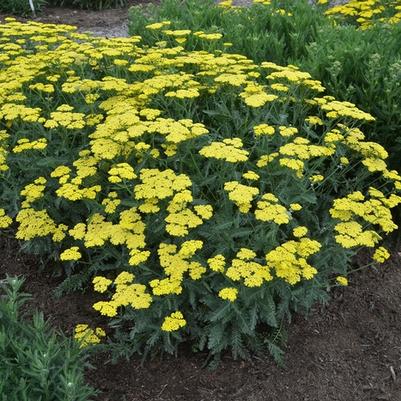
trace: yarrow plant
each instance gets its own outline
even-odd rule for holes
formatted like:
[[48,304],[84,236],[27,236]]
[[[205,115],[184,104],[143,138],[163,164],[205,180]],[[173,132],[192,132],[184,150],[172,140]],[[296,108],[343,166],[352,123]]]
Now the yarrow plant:
[[[324,95],[323,85],[293,65],[283,66],[267,61],[257,64],[238,54],[185,50],[185,39],[200,33],[170,30],[168,21],[147,28],[161,31],[172,42],[157,40],[153,45],[141,47],[139,37],[104,39],[78,33],[70,26],[18,22],[10,18],[0,28],[0,112],[1,228],[16,222],[16,237],[37,252],[48,253],[65,265],[67,277],[62,288],[66,291],[90,285],[100,294],[93,310],[111,320],[108,335],[125,354],[162,349],[174,353],[181,342],[190,339],[196,349],[206,349],[216,355],[229,348],[235,356],[245,357],[249,349],[269,348],[277,357],[277,332],[293,310],[307,311],[314,302],[326,300],[329,287],[347,284],[351,258],[362,247],[375,249],[374,260],[381,263],[390,255],[381,244],[385,235],[397,229],[390,210],[400,203],[401,176],[386,166],[387,151],[379,144],[366,140],[359,126],[375,119],[352,104]],[[92,329],[84,322],[76,328],[76,337],[90,343],[98,343],[107,333],[100,327]]]
[[[358,25],[362,29],[366,29],[373,26],[378,23],[391,24],[398,24],[401,20],[401,1],[397,0],[362,0],[351,0],[327,9],[325,13],[328,16],[332,16],[339,21],[351,23]],[[318,0],[317,3],[321,5],[330,5],[329,0]]]

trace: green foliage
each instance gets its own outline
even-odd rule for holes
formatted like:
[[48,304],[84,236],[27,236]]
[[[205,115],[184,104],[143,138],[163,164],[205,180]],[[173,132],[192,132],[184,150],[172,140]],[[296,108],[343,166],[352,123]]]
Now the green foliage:
[[0,391],[0,401],[87,401],[95,392],[84,383],[83,369],[87,365],[84,357],[75,342],[60,335],[56,335],[45,321],[41,313],[35,312],[31,321],[26,319],[21,313],[21,308],[29,296],[20,291],[24,280],[17,278],[8,278],[0,283]]
[[[275,1],[272,6],[256,5],[233,10],[220,7],[212,0],[190,0],[186,1],[164,0],[160,4],[139,5],[131,8],[129,12],[129,29],[131,34],[142,36],[145,43],[150,42],[154,39],[154,34],[146,30],[145,26],[151,22],[167,20],[172,22],[171,29],[190,29],[194,31],[219,32],[224,35],[222,42],[231,42],[230,52],[243,54],[257,62],[268,60],[281,64],[287,64],[305,57],[307,44],[316,40],[318,29],[325,24],[329,24],[326,18],[319,12],[313,8],[305,0],[289,2],[285,5],[286,14],[280,11],[282,6],[280,1]],[[190,40],[185,46],[189,49],[201,49],[210,50],[210,44],[201,40]]]
[[313,76],[322,81],[328,92],[334,96],[350,101],[356,104],[362,109],[371,113],[377,120],[366,126],[364,132],[373,140],[382,144],[389,151],[392,164],[398,170],[401,166],[398,155],[401,150],[401,137],[400,133],[401,117],[401,24],[389,26],[378,25],[366,30],[359,30],[352,26],[339,26],[334,29],[327,27],[322,28],[316,41],[308,45],[306,56],[298,63]]
[[[401,164],[397,155],[401,150],[401,137],[399,131],[401,122],[401,24],[386,25],[380,23],[363,31],[356,26],[335,25],[329,17],[324,16],[321,8],[312,7],[307,1],[283,2],[273,1],[272,6],[256,5],[239,9],[224,9],[209,1],[206,7],[203,0],[193,0],[182,2],[174,0],[163,0],[160,5],[138,6],[130,9],[130,33],[141,35],[146,43],[151,43],[157,34],[144,29],[147,24],[157,21],[168,20],[172,22],[171,29],[190,29],[194,31],[219,32],[224,35],[220,43],[210,43],[200,40],[189,40],[185,47],[193,49],[225,49],[223,42],[233,43],[228,51],[243,54],[258,62],[267,60],[282,64],[295,64],[323,83],[328,93],[339,99],[347,100],[375,116],[376,121],[365,126],[364,132],[373,140],[385,146],[390,152],[390,162],[393,167],[399,169]],[[282,7],[286,10],[287,14],[276,12]]]
[[105,9],[123,7],[127,4],[127,0],[48,0],[50,5],[57,6],[62,6],[93,10],[101,10]]
[[[0,12],[8,13],[25,16],[32,15],[32,10],[29,3],[29,0],[0,0]],[[33,0],[33,4],[36,12],[39,12],[43,6],[47,4],[47,0]]]

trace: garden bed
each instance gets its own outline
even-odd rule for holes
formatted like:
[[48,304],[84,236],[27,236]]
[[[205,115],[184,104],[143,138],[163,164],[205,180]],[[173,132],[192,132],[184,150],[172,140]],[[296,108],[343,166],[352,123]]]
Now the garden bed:
[[[401,319],[399,313],[401,309],[401,279],[399,246],[394,246],[391,258],[382,265],[374,264],[361,272],[348,276],[333,257],[326,263],[331,272],[327,273],[327,283],[321,287],[330,292],[331,299],[328,306],[316,305],[312,308],[308,319],[295,313],[289,332],[288,342],[285,346],[284,368],[278,367],[267,353],[253,354],[249,360],[237,361],[224,352],[217,370],[205,369],[207,353],[193,351],[187,343],[179,346],[179,357],[165,356],[143,362],[137,356],[111,364],[108,354],[98,353],[90,358],[95,370],[86,371],[88,383],[100,391],[96,401],[127,400],[131,401],[244,400],[248,401],[317,400],[328,401],[401,400]],[[27,278],[23,290],[34,295],[24,310],[29,312],[34,309],[42,310],[54,327],[71,336],[77,324],[85,323],[92,327],[106,327],[109,319],[93,312],[93,304],[100,299],[87,285],[84,292],[75,292],[58,298],[52,295],[65,278],[52,274],[52,265],[40,270],[40,261],[23,254],[17,241],[3,236],[0,240],[0,251],[3,257],[0,263],[0,277],[19,275]],[[123,36],[127,34],[126,9],[97,12],[49,9],[36,21],[77,25],[81,32],[90,31],[97,35]],[[353,268],[369,264],[372,252],[362,250],[349,266]],[[347,275],[350,285],[345,289],[331,284],[337,274]],[[53,254],[55,262],[54,271],[60,271],[58,259],[79,247],[72,247],[62,253],[60,248]],[[219,284],[212,288],[221,299],[234,301],[239,291],[230,287],[223,290],[236,291],[234,299],[224,298],[218,290],[223,285]],[[303,225],[293,228],[292,235],[297,238],[306,236]],[[219,159],[210,152],[211,144],[198,151],[202,156]],[[253,123],[243,131],[249,133],[252,126],[257,136],[264,126]],[[221,304],[210,304],[210,323],[217,318],[212,315]],[[257,108],[247,96],[246,91],[240,95],[248,106]],[[243,204],[236,204],[242,213],[247,213],[251,206],[245,210]],[[343,275],[336,277],[339,284],[348,282]],[[117,60],[116,67],[128,64],[125,60]],[[322,261],[324,268],[311,269],[322,274],[326,267]],[[316,264],[325,258],[318,255]],[[181,236],[172,230],[170,236]],[[208,259],[211,271],[218,272],[212,266]],[[140,268],[134,267],[136,276]],[[311,192],[315,191],[312,180]],[[102,276],[100,280],[111,281]],[[199,300],[200,309],[204,299]],[[323,232],[316,229],[315,235]],[[294,244],[297,239],[287,242]],[[239,280],[232,276],[233,282]]]

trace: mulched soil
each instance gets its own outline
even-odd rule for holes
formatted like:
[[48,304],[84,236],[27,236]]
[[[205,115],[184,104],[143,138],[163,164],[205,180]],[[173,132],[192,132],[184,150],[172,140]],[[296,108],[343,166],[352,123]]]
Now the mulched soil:
[[[348,287],[335,290],[328,306],[318,306],[313,309],[308,319],[296,315],[290,328],[284,368],[278,367],[269,356],[255,356],[249,361],[235,361],[227,355],[217,369],[213,371],[203,367],[205,356],[184,351],[177,358],[169,357],[146,362],[142,366],[140,360],[121,361],[114,365],[108,362],[108,356],[99,354],[91,359],[94,369],[87,372],[88,382],[102,392],[95,401],[298,401],[369,401],[380,400],[401,401],[401,256],[395,252],[390,262],[378,270],[372,269],[354,274]],[[69,334],[78,322],[96,322],[96,313],[90,309],[95,298],[93,294],[74,294],[55,299],[52,293],[61,280],[51,275],[51,267],[39,272],[39,262],[33,258],[22,254],[15,240],[2,238],[0,242],[0,279],[7,275],[23,275],[26,279],[24,290],[34,296],[26,307],[41,309],[54,326]]]

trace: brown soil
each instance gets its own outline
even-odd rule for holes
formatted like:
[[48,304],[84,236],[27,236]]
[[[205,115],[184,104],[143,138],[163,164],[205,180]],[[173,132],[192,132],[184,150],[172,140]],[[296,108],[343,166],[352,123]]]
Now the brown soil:
[[[184,352],[177,358],[169,357],[148,362],[141,366],[140,360],[122,361],[114,365],[107,362],[107,356],[98,355],[91,360],[96,370],[88,371],[88,382],[101,391],[96,401],[224,401],[346,401],[401,400],[401,283],[400,254],[395,254],[390,262],[378,270],[371,269],[354,275],[348,288],[336,290],[328,307],[319,306],[314,309],[308,319],[296,316],[290,328],[284,368],[277,367],[267,353],[265,357],[254,357],[249,361],[235,361],[227,356],[215,372],[202,368],[205,356]],[[28,307],[41,309],[55,326],[70,334],[75,323],[93,321],[95,314],[91,309],[92,294],[75,294],[56,299],[50,295],[60,280],[51,277],[49,270],[39,273],[37,261],[18,252],[18,243],[3,238],[0,242],[0,250],[2,257],[0,264],[0,279],[7,275],[22,275],[26,276],[25,291],[34,295]]]
[[[83,32],[87,31],[99,36],[115,37],[124,36],[128,36],[128,11],[131,6],[141,4],[145,4],[150,2],[157,3],[157,1],[151,0],[129,0],[127,6],[123,8],[112,9],[99,11],[85,10],[77,10],[68,8],[52,7],[46,7],[37,17],[25,18],[18,18],[21,20],[32,20],[47,23],[56,23],[73,25],[78,27],[79,31]],[[0,14],[0,21],[8,15]]]

